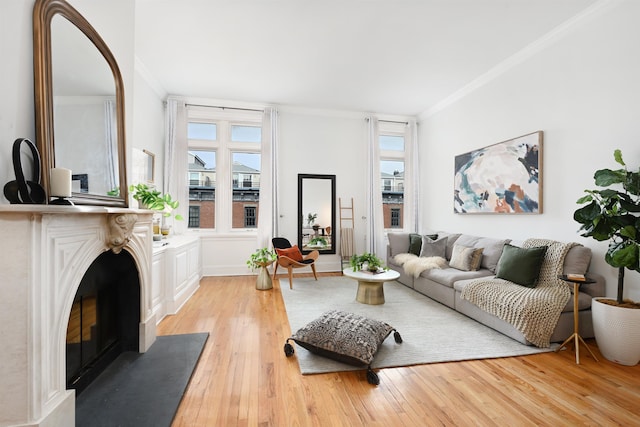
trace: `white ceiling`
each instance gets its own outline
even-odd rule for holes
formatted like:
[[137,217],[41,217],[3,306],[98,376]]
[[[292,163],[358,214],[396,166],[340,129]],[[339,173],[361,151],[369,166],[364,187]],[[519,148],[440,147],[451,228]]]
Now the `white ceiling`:
[[136,0],[136,56],[141,67],[167,94],[193,97],[400,115],[419,115],[600,0],[259,0]]

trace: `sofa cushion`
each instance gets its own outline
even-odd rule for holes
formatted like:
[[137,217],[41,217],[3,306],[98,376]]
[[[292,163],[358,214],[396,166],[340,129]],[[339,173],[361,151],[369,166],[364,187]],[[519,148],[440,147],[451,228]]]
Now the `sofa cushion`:
[[505,244],[510,243],[511,239],[499,239],[475,236],[471,235],[463,234],[456,240],[456,244],[460,244],[465,246],[484,249],[482,254],[481,267],[488,269],[495,274],[497,264],[502,253],[502,250]]
[[[583,292],[578,292],[578,310],[582,310],[591,309],[592,299],[591,295]],[[571,297],[562,311],[565,312],[573,312],[573,303],[574,299],[572,294],[572,297]],[[573,287],[574,286],[570,286],[571,290],[573,294]]]
[[335,310],[324,313],[319,317],[298,330],[290,337],[297,343],[311,352],[322,356],[353,365],[367,365],[371,363],[380,345],[395,328],[385,323],[356,314]]
[[446,254],[447,242],[447,237],[442,237],[436,240],[434,240],[426,235],[422,236],[421,251],[419,255],[421,257],[440,257],[444,258]]
[[409,249],[410,240],[409,233],[388,233],[388,237],[389,245],[391,252],[391,258],[400,253],[408,253]]
[[457,281],[469,279],[475,279],[490,276],[493,274],[488,270],[484,269],[480,269],[476,271],[464,271],[449,267],[450,268],[436,269],[432,269],[424,271],[417,280],[426,279],[447,287],[452,288]]
[[454,268],[465,271],[475,271],[479,269],[483,252],[483,248],[477,248],[464,246],[459,244],[455,244],[453,250],[452,256],[449,265]]
[[536,286],[539,274],[547,248],[546,246],[535,247],[531,248],[523,248],[507,244],[504,248],[496,269],[496,277],[524,286],[532,288]]
[[592,252],[590,248],[580,245],[578,246],[573,246],[566,255],[563,268],[563,274],[586,274],[592,257]]

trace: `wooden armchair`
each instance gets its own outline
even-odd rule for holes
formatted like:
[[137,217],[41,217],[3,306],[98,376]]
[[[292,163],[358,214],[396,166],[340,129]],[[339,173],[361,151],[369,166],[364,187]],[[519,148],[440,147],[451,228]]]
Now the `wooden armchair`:
[[277,253],[277,262],[274,269],[273,277],[275,280],[278,266],[282,266],[288,270],[289,281],[290,289],[292,289],[293,269],[310,266],[312,270],[315,280],[317,280],[317,275],[315,266],[315,262],[319,256],[319,252],[316,250],[312,251],[304,257],[297,245],[292,246],[287,238],[277,237],[272,239],[272,244]]

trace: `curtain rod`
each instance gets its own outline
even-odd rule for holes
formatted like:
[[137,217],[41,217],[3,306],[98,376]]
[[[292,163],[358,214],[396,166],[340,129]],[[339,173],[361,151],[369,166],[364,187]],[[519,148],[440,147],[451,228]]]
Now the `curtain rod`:
[[190,104],[188,103],[184,106],[203,107],[214,108],[218,108],[223,110],[228,109],[234,110],[249,111],[260,112],[264,112],[264,110],[258,109],[241,108],[237,107],[214,106],[210,105],[194,104]]
[[377,120],[380,122],[391,123],[395,123],[408,125],[409,123],[406,121],[401,121],[383,120]]
[[[410,124],[406,121],[401,121],[383,120],[379,119],[378,122],[391,123],[403,124],[407,125]],[[368,121],[371,119],[368,117],[367,117],[364,119]]]

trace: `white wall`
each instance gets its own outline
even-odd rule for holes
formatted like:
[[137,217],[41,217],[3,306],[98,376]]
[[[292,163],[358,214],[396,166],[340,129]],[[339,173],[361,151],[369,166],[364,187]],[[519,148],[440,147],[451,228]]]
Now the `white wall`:
[[[131,148],[145,149],[155,154],[155,184],[159,189],[163,189],[164,163],[164,151],[165,133],[164,116],[165,112],[163,100],[166,96],[157,92],[144,76],[136,69],[133,94],[134,108],[132,121],[129,125],[132,129],[132,137],[129,141],[128,159],[129,171],[131,171]],[[129,184],[138,184],[131,179],[132,172],[128,178]]]
[[353,197],[356,217],[355,232],[356,250],[363,251],[366,225],[362,217],[365,211],[366,179],[366,128],[365,115],[322,111],[312,111],[288,108],[280,108],[279,181],[280,209],[279,234],[297,243],[297,190],[297,174],[323,174],[336,175],[336,217],[335,222],[338,253],[334,256],[322,255],[317,265],[324,267],[327,263],[334,271],[340,269],[339,246],[339,220],[338,199],[342,198],[343,204],[349,206]]
[[[33,50],[32,15],[33,1],[1,1],[0,6],[0,57],[2,61],[0,68],[0,92],[3,96],[3,100],[0,104],[0,185],[15,179],[11,158],[11,148],[14,140],[20,137],[27,137],[35,143],[33,63],[32,54]],[[1,203],[9,203],[4,197],[0,197]]]
[[[584,189],[595,188],[592,175],[596,169],[620,167],[613,159],[613,149],[621,149],[626,163],[636,169],[640,164],[640,55],[637,48],[640,32],[637,19],[640,14],[640,2],[629,0],[619,2],[579,22],[566,34],[523,62],[439,112],[420,122],[422,199],[422,229],[438,229],[522,240],[528,237],[540,237],[579,242],[594,249],[593,268],[607,277],[607,295],[614,296],[617,283],[617,271],[603,262],[607,244],[578,236],[579,224],[571,218]],[[543,191],[544,213],[540,215],[457,215],[453,213],[453,162],[456,155],[538,130],[544,131],[543,156]],[[640,274],[626,271],[627,296],[636,300],[640,299]]]

